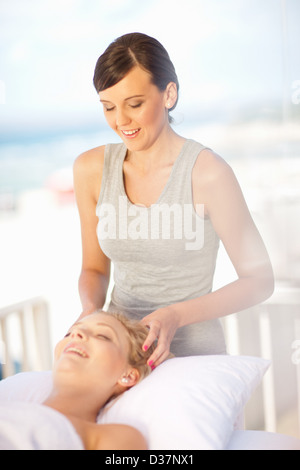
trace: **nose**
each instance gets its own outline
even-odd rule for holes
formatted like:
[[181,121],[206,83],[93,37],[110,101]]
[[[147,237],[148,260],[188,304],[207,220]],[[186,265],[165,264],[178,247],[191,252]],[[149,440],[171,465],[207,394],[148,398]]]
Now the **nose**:
[[72,330],[71,334],[71,338],[74,339],[86,340],[87,338],[87,334],[82,328],[76,327]]
[[130,118],[125,111],[121,108],[119,108],[118,110],[117,108],[116,119],[116,125],[119,127],[121,127],[129,124],[131,120]]

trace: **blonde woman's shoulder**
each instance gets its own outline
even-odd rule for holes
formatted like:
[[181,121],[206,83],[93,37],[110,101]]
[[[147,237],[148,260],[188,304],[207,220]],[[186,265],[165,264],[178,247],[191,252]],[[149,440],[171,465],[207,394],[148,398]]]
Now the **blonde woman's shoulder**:
[[89,438],[86,447],[90,450],[147,450],[148,446],[144,437],[137,429],[129,425],[117,424],[89,424]]

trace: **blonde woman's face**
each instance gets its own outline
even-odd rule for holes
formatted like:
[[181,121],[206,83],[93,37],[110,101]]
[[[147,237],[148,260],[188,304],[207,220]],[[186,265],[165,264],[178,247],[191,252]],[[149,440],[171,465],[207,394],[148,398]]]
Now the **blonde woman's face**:
[[119,380],[126,369],[129,347],[126,328],[119,321],[110,315],[100,313],[96,313],[83,318],[72,326],[66,336],[57,345],[55,351],[55,357],[54,372],[58,373],[60,372],[72,374],[76,374],[79,380],[85,380],[89,386],[93,385],[96,386],[104,383],[108,386],[113,385]]
[[164,128],[168,123],[168,112],[166,107],[167,97],[167,93],[159,90],[157,86],[152,83],[150,74],[137,66],[130,71],[119,83],[99,93],[100,99],[103,105],[105,117],[109,125],[121,138],[129,149],[133,151],[139,151],[149,149],[157,139]]

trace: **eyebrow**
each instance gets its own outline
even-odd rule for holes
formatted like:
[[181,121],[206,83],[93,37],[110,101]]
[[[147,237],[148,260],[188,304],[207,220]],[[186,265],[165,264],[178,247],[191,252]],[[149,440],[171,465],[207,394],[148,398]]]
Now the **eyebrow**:
[[[124,101],[126,101],[134,98],[138,98],[145,97],[145,95],[134,95],[132,96],[131,96],[125,99]],[[100,102],[107,103],[111,103],[110,101],[106,100],[104,100],[100,99]]]

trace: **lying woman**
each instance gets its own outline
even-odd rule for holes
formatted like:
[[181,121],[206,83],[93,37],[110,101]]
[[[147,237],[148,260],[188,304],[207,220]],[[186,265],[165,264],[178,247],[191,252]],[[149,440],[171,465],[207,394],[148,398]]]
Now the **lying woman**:
[[68,448],[83,450],[142,450],[147,448],[144,437],[133,427],[118,424],[100,425],[96,423],[97,416],[101,408],[109,401],[136,384],[151,371],[147,361],[154,350],[143,351],[141,347],[149,332],[146,327],[128,320],[122,316],[99,311],[83,318],[71,327],[64,339],[56,345],[53,372],[53,387],[49,396],[42,405],[27,403],[17,403],[12,407],[5,403],[0,406],[0,450],[22,448],[23,444],[17,444],[29,435],[31,442],[37,442],[35,449],[43,450],[39,444],[43,431],[47,436],[47,449],[63,448],[65,444],[56,442],[59,429],[64,428],[69,443]]

